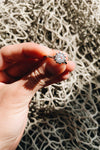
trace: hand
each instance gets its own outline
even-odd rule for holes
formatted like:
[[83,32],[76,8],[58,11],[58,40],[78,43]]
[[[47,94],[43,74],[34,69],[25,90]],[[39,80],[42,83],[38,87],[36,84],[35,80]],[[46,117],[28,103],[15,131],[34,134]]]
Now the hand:
[[40,88],[44,87],[53,83],[59,82],[68,78],[69,74],[75,67],[74,63],[68,60],[67,54],[65,54],[66,56],[67,65],[65,64],[59,64],[55,62],[52,58],[46,58],[47,55],[53,56],[59,51],[53,50],[52,50],[44,46],[33,43],[25,43],[21,44],[18,44],[6,46],[2,48],[1,47],[0,54],[0,150],[15,150],[20,141],[27,122],[27,118],[28,110],[29,103],[32,97]]

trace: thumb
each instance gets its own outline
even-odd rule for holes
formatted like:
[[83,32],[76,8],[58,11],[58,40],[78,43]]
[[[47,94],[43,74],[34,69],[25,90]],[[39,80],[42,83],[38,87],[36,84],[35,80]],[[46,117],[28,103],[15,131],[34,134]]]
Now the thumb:
[[[39,89],[48,85],[52,82],[50,81],[54,79],[52,78],[56,78],[54,77],[57,76],[63,73],[66,69],[66,64],[61,64],[55,63],[57,62],[53,59],[49,58],[45,58],[45,61],[44,59],[39,63],[37,68],[29,74],[25,76],[21,79],[11,84],[14,84],[17,89],[17,93],[18,91],[18,90],[26,97],[28,95],[34,96],[32,95],[35,94]],[[58,79],[57,82],[59,82]]]
[[66,68],[66,64],[60,64],[55,62],[55,60],[48,58],[47,57],[47,62],[45,70],[46,74],[47,72],[49,76],[53,77],[59,75],[64,72]]

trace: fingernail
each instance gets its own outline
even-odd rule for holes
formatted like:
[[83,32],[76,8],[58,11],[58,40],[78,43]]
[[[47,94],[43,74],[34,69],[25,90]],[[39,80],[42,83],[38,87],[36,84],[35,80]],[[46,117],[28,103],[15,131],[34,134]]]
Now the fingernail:
[[62,78],[64,80],[68,79],[70,75],[69,74],[68,72],[67,74],[63,75]]
[[75,63],[72,61],[68,61],[67,64],[67,68],[66,66],[67,71],[71,72],[72,71],[75,69]]

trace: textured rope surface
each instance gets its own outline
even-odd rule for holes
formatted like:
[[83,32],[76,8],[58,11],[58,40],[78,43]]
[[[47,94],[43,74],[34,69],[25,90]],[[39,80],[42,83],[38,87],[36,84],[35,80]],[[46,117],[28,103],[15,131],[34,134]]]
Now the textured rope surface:
[[71,74],[70,78],[66,81],[46,87],[36,93],[32,100],[30,105],[29,118],[27,126],[24,134],[19,146],[18,145],[18,150],[100,150],[100,0],[32,0],[6,0],[0,3],[0,47],[5,45],[18,43],[32,41],[43,44],[47,46],[55,49],[59,49],[68,53],[70,59],[76,62],[76,70]]

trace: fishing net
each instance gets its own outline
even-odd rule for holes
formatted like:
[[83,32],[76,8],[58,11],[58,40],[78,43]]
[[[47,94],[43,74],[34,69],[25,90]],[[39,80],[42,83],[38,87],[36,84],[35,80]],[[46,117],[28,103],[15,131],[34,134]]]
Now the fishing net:
[[76,69],[71,74],[69,79],[56,84],[51,85],[38,91],[32,99],[30,106],[28,123],[26,128],[22,139],[17,149],[18,150],[100,150],[100,0],[6,0],[0,2],[0,47],[5,45],[25,42],[32,41],[42,44],[54,49],[59,49],[68,53],[69,59],[74,61],[76,64]]

